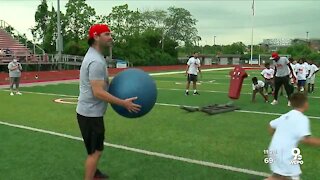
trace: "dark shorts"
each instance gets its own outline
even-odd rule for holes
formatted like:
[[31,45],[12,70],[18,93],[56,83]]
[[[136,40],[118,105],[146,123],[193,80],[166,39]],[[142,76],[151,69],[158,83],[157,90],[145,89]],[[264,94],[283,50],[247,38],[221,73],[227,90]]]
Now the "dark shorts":
[[264,83],[265,81],[265,87],[269,87],[269,86],[273,88],[274,82],[274,80],[272,79],[265,79]]
[[15,84],[20,82],[20,77],[10,77],[10,80],[11,84]]
[[77,114],[77,118],[80,129],[85,145],[88,154],[93,154],[96,150],[101,151],[103,151],[104,147],[104,139],[105,129],[104,124],[103,117],[86,117],[79,114]]
[[257,88],[253,91],[258,92],[259,92],[263,93],[264,89],[263,88],[265,87],[259,87],[261,88]]
[[306,82],[306,80],[298,80],[298,86],[301,86],[299,87],[304,86],[305,86]]
[[192,81],[195,82],[197,81],[197,75],[192,74],[188,74],[187,81],[190,82]]

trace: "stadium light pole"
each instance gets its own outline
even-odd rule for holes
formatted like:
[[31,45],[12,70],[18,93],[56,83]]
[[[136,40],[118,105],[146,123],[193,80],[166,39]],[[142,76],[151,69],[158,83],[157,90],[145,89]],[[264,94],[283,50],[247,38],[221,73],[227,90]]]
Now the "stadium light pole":
[[58,54],[58,61],[61,61],[62,53],[62,45],[63,41],[62,43],[61,28],[60,13],[60,0],[57,0],[57,32],[58,30],[57,35],[56,47]]
[[214,47],[216,44],[216,36],[214,34]]
[[253,0],[252,5],[252,13],[253,11],[252,18],[252,27],[251,31],[252,29],[251,34],[251,53],[250,60],[250,64],[252,64],[253,58],[253,35],[254,21],[254,7],[255,3],[254,5],[254,0]]
[[309,32],[307,30],[306,35],[306,40],[308,43],[309,39]]

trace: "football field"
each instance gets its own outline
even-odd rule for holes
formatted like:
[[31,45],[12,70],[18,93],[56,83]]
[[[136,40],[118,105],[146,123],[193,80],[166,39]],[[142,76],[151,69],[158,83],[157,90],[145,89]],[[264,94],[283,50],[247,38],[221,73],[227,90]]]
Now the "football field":
[[[263,98],[257,94],[257,103],[251,103],[251,77],[256,76],[261,80],[260,71],[252,70],[247,71],[250,76],[244,81],[240,99],[233,103],[242,109],[236,111],[211,116],[201,112],[187,112],[179,108],[180,105],[197,106],[228,103],[229,70],[215,70],[204,72],[198,86],[200,96],[184,95],[186,77],[182,73],[153,74],[158,90],[157,103],[151,112],[142,118],[134,119],[127,119],[120,116],[109,106],[105,116],[106,135],[105,144],[105,150],[99,164],[101,170],[107,172],[111,179],[120,180],[134,179],[141,180],[161,179],[188,180],[249,180],[262,179],[270,173],[268,165],[264,163],[265,156],[262,151],[267,149],[271,138],[267,130],[269,121],[290,110],[285,96],[280,97],[278,106],[274,106],[263,102]],[[77,123],[75,110],[78,93],[78,83],[62,83],[56,84],[26,87],[21,88],[22,96],[9,96],[9,91],[5,89],[0,90],[1,105],[0,103],[0,179],[22,179],[26,180],[43,179],[65,180],[82,179],[84,172],[83,167],[86,154]],[[303,174],[302,179],[311,180],[319,178],[320,161],[320,149],[302,145],[301,149],[304,163],[302,167]],[[314,94],[309,95],[310,109],[306,113],[310,118],[312,134],[320,137],[320,120],[319,107],[320,92],[317,88]],[[317,79],[316,86],[320,83]]]

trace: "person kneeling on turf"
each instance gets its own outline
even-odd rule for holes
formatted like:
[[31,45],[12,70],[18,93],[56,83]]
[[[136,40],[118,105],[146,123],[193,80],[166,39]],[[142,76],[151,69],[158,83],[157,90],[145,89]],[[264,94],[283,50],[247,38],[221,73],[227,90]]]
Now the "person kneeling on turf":
[[310,145],[316,146],[320,146],[320,138],[311,137],[310,124],[308,117],[303,114],[309,107],[307,96],[302,93],[294,93],[290,98],[291,105],[294,109],[289,112],[270,122],[269,127],[269,132],[273,135],[272,140],[269,146],[268,152],[273,152],[268,154],[269,158],[272,158],[273,162],[269,164],[273,174],[265,180],[300,180],[301,171],[300,167],[300,163],[302,159],[301,151],[298,147],[299,142]]
[[262,95],[266,103],[267,101],[268,103],[268,97],[265,95],[264,95],[263,91],[265,84],[263,81],[257,79],[257,77],[253,77],[252,80],[252,84],[253,82],[252,87],[253,91],[252,96],[252,102],[255,102],[255,97],[258,92]]

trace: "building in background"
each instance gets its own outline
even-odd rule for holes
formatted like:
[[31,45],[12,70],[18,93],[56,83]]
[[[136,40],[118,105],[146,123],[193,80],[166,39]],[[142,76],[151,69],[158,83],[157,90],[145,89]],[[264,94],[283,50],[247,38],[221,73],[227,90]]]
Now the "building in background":
[[319,52],[320,50],[320,39],[308,39],[310,40],[302,39],[294,39],[292,42],[292,44],[308,44],[310,48],[314,50]]
[[233,54],[224,54],[220,55],[217,55],[216,58],[216,64],[223,65],[239,65],[240,63],[240,61],[241,55]]
[[261,44],[262,46],[266,46],[267,47],[272,51],[277,51],[279,48],[291,46],[292,45],[292,41],[294,40],[291,39],[279,38],[276,38],[272,39],[264,39],[262,43]]

